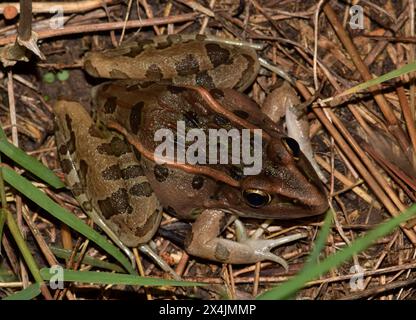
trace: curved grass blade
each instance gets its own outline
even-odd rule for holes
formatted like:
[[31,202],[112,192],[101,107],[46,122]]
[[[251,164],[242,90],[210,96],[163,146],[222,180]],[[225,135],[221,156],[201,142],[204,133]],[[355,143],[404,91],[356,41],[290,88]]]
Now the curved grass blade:
[[35,283],[18,292],[4,298],[1,300],[30,300],[34,298],[40,294],[41,293],[40,289],[40,285],[39,283]]
[[[87,255],[84,255],[84,256],[81,263],[90,265],[91,266],[109,270],[121,273],[125,270],[118,265],[105,261],[100,260]],[[50,248],[54,255],[58,257],[58,258],[69,259],[72,253],[72,251],[61,248],[59,248],[51,246]],[[77,261],[79,258],[79,254],[76,254],[74,259]]]
[[299,274],[290,280],[258,296],[257,299],[264,300],[277,299],[286,299],[302,288],[306,283],[327,272],[332,268],[334,268],[338,266],[349,259],[354,255],[368,248],[375,240],[388,234],[402,223],[412,218],[416,215],[416,204],[414,204],[398,216],[387,221],[368,233],[364,236],[352,242],[350,246],[331,255],[321,262],[308,268],[303,268]]
[[97,232],[87,225],[81,220],[71,213],[57,204],[46,195],[33,186],[33,184],[26,179],[17,174],[16,172],[6,167],[2,167],[2,170],[5,181],[17,190],[23,194],[52,215],[73,229],[86,237],[95,243],[121,263],[122,265],[129,273],[136,274],[136,273],[128,259],[122,254],[120,250],[113,245]]
[[416,70],[416,61],[413,62],[408,64],[407,64],[402,67],[375,78],[355,86],[343,92],[336,97],[339,97],[344,96],[350,94],[366,89],[370,87],[381,83],[402,75]]
[[325,247],[326,241],[330,232],[334,213],[334,212],[331,207],[327,212],[323,224],[316,240],[314,244],[314,248],[309,256],[307,261],[304,266],[305,269],[309,268],[316,264],[318,261],[319,255],[320,253],[323,249]]
[[3,130],[0,127],[0,152],[4,153],[8,157],[21,166],[48,184],[57,189],[61,188],[65,186],[63,182],[48,168],[36,159],[15,146],[9,142],[8,142]]
[[[63,269],[63,281],[90,283],[103,284],[115,284],[134,285],[157,286],[203,286],[208,284],[187,281],[183,281],[143,277],[135,275],[124,274],[104,272],[78,271],[69,270]],[[42,276],[45,281],[49,280],[57,274],[48,268],[44,268],[40,270]]]

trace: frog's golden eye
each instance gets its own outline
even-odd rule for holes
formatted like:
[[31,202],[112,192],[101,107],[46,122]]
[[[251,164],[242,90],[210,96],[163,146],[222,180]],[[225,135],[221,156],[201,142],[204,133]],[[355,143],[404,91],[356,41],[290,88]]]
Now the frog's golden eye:
[[242,194],[244,199],[248,205],[254,208],[259,208],[263,207],[271,202],[272,198],[271,195],[261,190],[253,189],[246,189],[248,190],[244,190]]
[[287,151],[296,159],[297,159],[300,157],[301,153],[300,148],[298,143],[295,139],[288,137],[284,137],[283,139],[282,137],[282,142]]

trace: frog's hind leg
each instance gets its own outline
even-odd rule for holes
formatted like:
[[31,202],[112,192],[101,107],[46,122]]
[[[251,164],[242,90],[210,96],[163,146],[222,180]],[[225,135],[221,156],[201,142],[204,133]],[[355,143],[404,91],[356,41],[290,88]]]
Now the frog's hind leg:
[[288,266],[285,260],[269,251],[275,247],[300,238],[304,237],[304,235],[299,234],[278,239],[269,240],[251,239],[247,237],[244,227],[241,222],[237,220],[236,227],[237,225],[238,242],[218,237],[228,222],[226,215],[223,211],[210,209],[202,212],[193,225],[192,232],[186,240],[185,244],[187,251],[191,254],[199,257],[217,261],[224,263],[239,264],[247,264],[254,263],[266,260],[270,260],[280,264],[287,270]]

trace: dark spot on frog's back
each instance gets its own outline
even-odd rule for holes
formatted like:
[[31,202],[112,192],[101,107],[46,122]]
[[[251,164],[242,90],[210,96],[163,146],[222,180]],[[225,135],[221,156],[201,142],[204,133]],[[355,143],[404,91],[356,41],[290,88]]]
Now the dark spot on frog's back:
[[246,111],[240,110],[233,110],[233,113],[239,117],[243,119],[248,119],[249,115]]
[[103,109],[104,113],[108,114],[112,114],[116,110],[117,104],[117,98],[113,96],[111,96],[107,98],[103,107]]
[[67,159],[62,159],[61,162],[61,166],[63,173],[65,173],[67,175],[70,173],[73,168],[73,164],[71,160]]
[[136,178],[140,176],[144,176],[144,172],[142,167],[139,165],[132,165],[128,167],[121,170],[121,174],[123,179],[126,180]]
[[63,144],[59,146],[58,151],[60,155],[66,155],[68,151],[68,149],[66,145],[67,144]]
[[175,69],[177,72],[179,76],[185,76],[195,74],[199,72],[199,63],[195,56],[191,54],[187,54],[186,57],[175,64]]
[[192,188],[196,190],[198,190],[202,188],[204,184],[204,178],[201,176],[194,176],[192,182]]
[[161,69],[160,69],[158,65],[154,64],[151,64],[146,71],[145,75],[148,80],[154,81],[158,81],[162,79],[163,78],[163,74]]
[[129,203],[128,192],[123,188],[111,194],[111,196],[103,200],[98,200],[97,202],[104,217],[109,218],[114,215],[126,213],[130,214],[133,210]]
[[204,72],[199,72],[196,76],[195,81],[198,86],[200,86],[210,89],[215,87],[215,85],[212,78],[208,73],[207,71],[202,71]]
[[116,164],[104,169],[101,173],[101,174],[104,180],[117,180],[121,179],[122,176],[120,168],[118,164]]
[[104,143],[97,147],[97,151],[101,154],[112,155],[118,157],[131,151],[130,147],[127,145],[125,141],[117,137],[113,137],[110,143]]
[[129,120],[130,122],[130,127],[133,134],[137,134],[139,130],[141,124],[141,120],[142,110],[144,106],[144,102],[139,102],[135,104],[131,109]]
[[141,182],[143,183],[136,184],[132,187],[130,188],[129,193],[134,196],[141,197],[150,197],[153,193],[153,191],[151,185],[147,182]]
[[154,169],[154,173],[155,177],[158,182],[164,182],[167,178],[169,174],[169,172],[168,168],[159,165],[155,165]]
[[207,53],[208,56],[214,68],[222,64],[226,64],[229,63],[230,55],[230,54],[229,50],[223,48],[219,45],[215,43],[209,43],[205,45]]

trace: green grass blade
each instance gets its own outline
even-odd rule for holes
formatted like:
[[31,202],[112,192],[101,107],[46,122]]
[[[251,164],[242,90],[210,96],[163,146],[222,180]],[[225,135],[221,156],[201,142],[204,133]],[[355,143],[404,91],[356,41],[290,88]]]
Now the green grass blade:
[[39,283],[35,283],[18,292],[4,298],[1,300],[30,300],[34,298],[40,294],[41,293],[40,289],[40,285]]
[[[158,286],[202,286],[207,284],[194,282],[162,279],[146,277],[141,277],[136,275],[122,274],[105,272],[77,271],[63,269],[63,281],[77,282],[101,284],[114,284],[135,285]],[[45,281],[49,281],[52,277],[56,278],[56,274],[55,271],[51,272],[49,268],[43,268],[40,273]]]
[[365,82],[351,88],[345,91],[339,95],[337,96],[339,97],[358,92],[358,91],[366,89],[370,87],[381,83],[400,76],[402,75],[416,70],[416,61],[413,62],[408,64],[407,64],[400,68],[392,71],[380,76]]
[[319,255],[325,246],[326,242],[327,239],[330,232],[334,213],[332,209],[329,209],[326,214],[322,227],[314,244],[314,247],[304,267],[304,268],[308,268],[317,263],[318,261]]
[[6,167],[2,167],[3,174],[5,181],[28,198],[55,217],[70,227],[86,237],[95,243],[121,263],[124,268],[130,273],[136,274],[128,259],[122,254],[120,250],[113,245],[97,232],[87,225],[80,219],[65,209],[60,206],[39,190],[30,182],[16,173],[16,172]]
[[[105,261],[100,260],[87,255],[84,255],[82,262],[83,264],[87,264],[91,266],[109,270],[121,273],[125,270],[118,265]],[[58,258],[69,259],[72,253],[72,251],[61,248],[59,248],[51,246],[50,248],[54,255],[58,257]],[[79,254],[76,254],[74,259],[77,261],[79,258]]]
[[354,255],[368,248],[375,240],[388,234],[402,223],[410,219],[416,215],[416,204],[414,204],[398,216],[387,221],[368,233],[364,236],[352,242],[350,246],[345,248],[330,256],[320,263],[304,269],[296,276],[290,280],[258,296],[257,299],[265,300],[268,299],[285,299],[292,295],[304,286],[306,282],[310,281],[321,275],[338,266],[349,259]]
[[[4,132],[0,136],[0,151],[15,162],[39,178],[53,187],[57,189],[61,188],[65,186],[63,182],[48,168],[45,166],[35,158],[29,155],[9,142],[5,139]],[[1,132],[3,130],[0,128]]]

